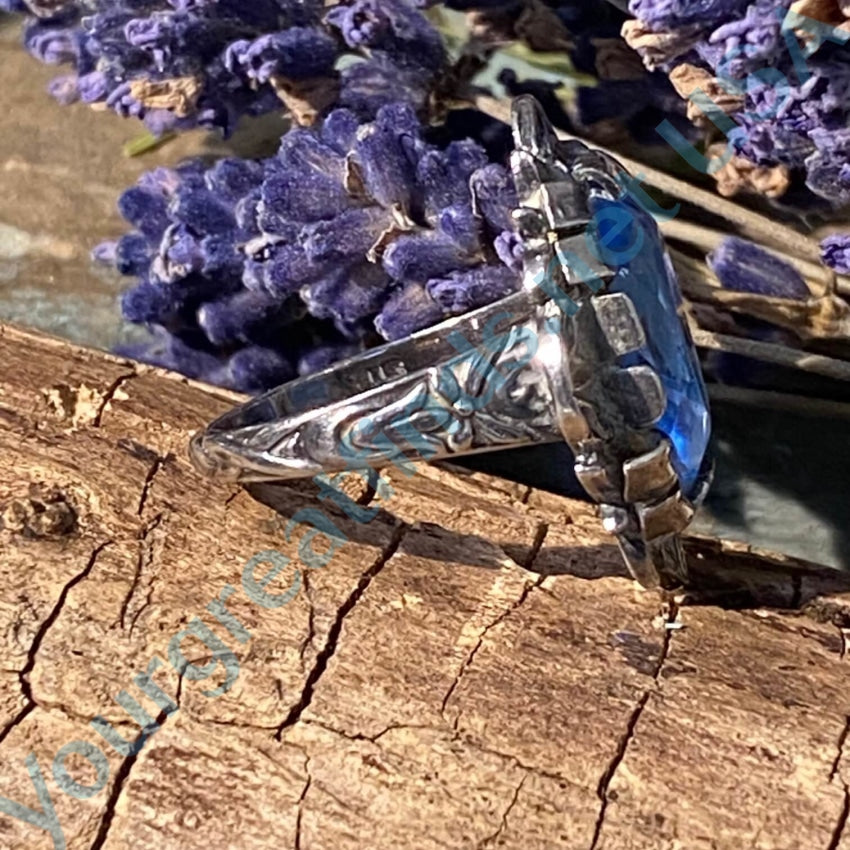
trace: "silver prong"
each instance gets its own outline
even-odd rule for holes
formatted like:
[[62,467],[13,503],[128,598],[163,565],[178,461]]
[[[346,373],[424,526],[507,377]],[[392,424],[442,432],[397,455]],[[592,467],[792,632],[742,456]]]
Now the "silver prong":
[[672,465],[671,446],[667,439],[662,439],[657,447],[648,453],[626,461],[623,466],[624,476],[624,498],[630,502],[644,502],[665,497],[678,482],[678,477]]
[[514,150],[510,156],[510,163],[519,202],[523,206],[531,207],[543,211],[544,207],[544,186],[570,179],[569,174],[562,164],[556,160],[541,158],[526,150]]
[[663,416],[667,403],[665,390],[657,373],[651,367],[644,365],[637,365],[626,368],[614,370],[611,385],[619,406],[632,426],[638,428],[650,428]]
[[594,297],[591,302],[596,313],[599,324],[605,335],[608,343],[616,356],[621,356],[637,350],[646,345],[645,331],[632,301],[625,293],[610,293]]
[[585,229],[592,218],[587,203],[587,199],[582,186],[576,181],[569,179],[564,179],[553,183],[548,183],[541,187],[541,207],[546,216],[551,229],[558,232],[574,232]]
[[695,511],[692,505],[682,495],[678,490],[669,497],[658,503],[645,505],[641,504],[637,505],[638,516],[646,541],[682,532],[686,528],[693,518]]
[[572,286],[583,284],[590,290],[596,292],[602,291],[606,286],[616,275],[616,271],[602,261],[592,249],[592,245],[585,232],[559,239],[555,245],[555,249],[560,261],[560,265],[566,284]]
[[542,180],[540,172],[542,163],[529,152],[524,150],[514,150],[510,156],[510,164],[518,199],[521,205],[540,209],[539,191]]
[[548,242],[541,239],[529,239],[526,241],[523,274],[523,285],[525,289],[530,290],[541,289],[546,292],[552,286],[550,279],[553,273],[554,255]]
[[549,159],[554,157],[557,139],[552,126],[539,103],[535,98],[529,95],[523,95],[514,99],[512,105],[512,126],[515,149],[520,150],[525,150],[537,157]]

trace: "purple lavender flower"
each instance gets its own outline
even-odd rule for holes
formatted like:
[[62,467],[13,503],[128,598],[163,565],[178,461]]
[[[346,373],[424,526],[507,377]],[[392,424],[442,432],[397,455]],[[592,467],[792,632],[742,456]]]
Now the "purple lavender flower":
[[[128,320],[149,326],[155,333],[150,343],[125,352],[145,361],[183,372],[187,375],[246,390],[261,389],[263,383],[251,383],[249,377],[268,374],[264,371],[230,370],[230,362],[237,352],[253,346],[267,347],[270,337],[304,314],[301,304],[261,296],[245,291],[241,282],[244,260],[238,246],[255,235],[240,222],[237,210],[241,199],[260,188],[264,175],[263,164],[225,158],[210,168],[192,162],[174,169],[160,168],[146,174],[120,198],[119,209],[135,229],[116,243],[98,247],[95,258],[116,263],[118,270],[139,280],[122,295],[122,312]],[[294,371],[287,360],[286,375]],[[261,362],[268,365],[269,359],[265,354]]]
[[417,69],[399,68],[384,56],[375,56],[365,60],[352,63],[340,72],[340,89],[337,105],[347,109],[364,119],[373,118],[381,107],[392,103],[407,102],[417,110],[425,106],[432,82],[432,76]]
[[[418,119],[408,104],[382,106],[375,121],[359,126],[353,113],[342,110],[330,114],[319,131],[293,130],[284,137],[278,157],[267,165],[266,177],[256,209],[263,234],[247,246],[246,287],[280,296],[299,292],[312,316],[333,321],[340,334],[351,339],[363,338],[364,328],[375,327],[385,339],[396,339],[446,316],[470,309],[489,293],[491,300],[518,284],[518,276],[501,263],[494,243],[507,226],[509,205],[516,205],[509,176],[501,166],[489,164],[482,148],[470,141],[453,141],[442,151],[424,140]],[[451,280],[458,290],[468,290],[467,296],[437,301],[428,293],[427,286],[463,269],[479,275]],[[502,278],[487,277],[490,267],[504,270]]]
[[637,18],[643,21],[651,28],[658,31],[692,25],[703,27],[709,26],[736,16],[746,7],[748,0],[630,0],[629,11]]
[[277,77],[293,79],[316,77],[327,73],[335,61],[337,49],[335,42],[330,35],[314,27],[292,27],[281,32],[270,33],[253,40],[241,40],[233,43],[225,51],[224,63],[227,70],[262,85]]
[[341,76],[340,104],[351,106],[362,118],[372,118],[383,104],[404,100],[418,108],[424,104],[430,87],[447,59],[440,36],[424,16],[404,0],[352,0],[325,12],[319,0],[256,0],[250,3],[233,0],[24,0],[1,0],[7,9],[31,11],[24,38],[27,49],[42,62],[71,64],[75,70],[51,83],[50,92],[64,104],[78,99],[90,104],[102,104],[123,116],[141,118],[154,134],[201,125],[231,131],[240,117],[278,109],[295,87],[296,98],[315,98],[317,112],[325,109],[337,86],[336,60],[345,48],[366,60],[347,67]]
[[803,300],[809,298],[811,294],[801,274],[790,264],[752,242],[734,237],[727,237],[707,259],[708,264],[719,278],[723,286],[732,290],[776,297]]
[[352,0],[334,7],[326,14],[326,21],[338,29],[346,44],[354,49],[368,49],[371,55],[383,57],[390,60],[398,67],[434,73],[441,68],[445,60],[445,52],[440,35],[420,12],[395,0]]
[[[280,105],[270,82],[277,76],[294,81],[331,74],[338,51],[336,41],[321,28],[321,4],[313,0],[264,0],[248,3],[220,0],[201,2],[171,2],[167,0],[69,0],[51,15],[31,19],[25,31],[25,45],[41,61],[71,63],[76,69],[76,85],[67,77],[50,88],[65,103],[76,97],[88,103],[102,103],[122,115],[142,118],[154,132],[200,125],[231,130],[239,116],[267,111]],[[27,0],[31,11],[38,12],[33,0]]]
[[439,323],[444,317],[444,310],[434,299],[421,284],[411,283],[394,290],[389,295],[383,308],[375,321],[378,331],[384,338],[393,339],[405,337],[427,326]]
[[770,167],[781,165],[806,173],[806,184],[815,199],[825,199],[837,208],[850,202],[850,177],[846,164],[850,150],[846,128],[850,122],[850,60],[840,44],[848,35],[836,29],[831,38],[820,37],[802,69],[800,63],[804,43],[814,35],[781,30],[792,0],[701,0],[697,3],[684,0],[632,0],[630,8],[646,29],[630,39],[649,66],[658,66],[656,51],[661,43],[679,46],[667,53],[666,70],[696,68],[714,75],[714,83],[732,95],[726,106],[735,127],[728,135],[737,153],[759,166]]
[[258,163],[228,158],[209,168],[197,162],[150,171],[120,197],[120,210],[135,229],[117,242],[98,248],[95,256],[138,280],[123,296],[122,307],[126,319],[156,329],[149,347],[135,347],[129,354],[205,380],[252,392],[320,367],[383,339],[395,339],[508,294],[518,288],[520,247],[511,227],[510,210],[517,202],[510,174],[501,165],[490,163],[483,149],[470,139],[453,140],[441,148],[429,143],[411,105],[399,102],[382,107],[374,121],[362,123],[352,111],[337,109],[313,129],[295,128],[284,135],[277,156]]
[[517,273],[506,266],[493,265],[479,265],[473,269],[450,272],[445,278],[431,278],[426,285],[426,291],[446,312],[457,314],[470,311],[513,293],[517,288]]
[[834,234],[824,239],[821,243],[821,253],[824,264],[842,274],[850,274],[850,234]]
[[336,30],[349,48],[365,54],[365,60],[350,64],[341,71],[338,105],[349,109],[365,120],[373,118],[381,107],[393,103],[406,102],[418,110],[425,105],[434,80],[445,65],[447,57],[440,35],[422,14],[401,0],[351,0],[333,7],[326,15],[326,23]]
[[[783,4],[772,0],[755,0],[744,10],[743,17],[733,19],[714,30],[707,40],[697,42],[694,49],[704,62],[716,70],[724,77],[741,79],[749,73],[767,67],[784,48],[781,26],[784,14]],[[707,22],[697,21],[702,26]],[[781,9],[783,14],[776,14]]]
[[804,160],[807,171],[807,186],[818,195],[828,198],[838,205],[850,204],[850,129],[827,130],[819,128],[811,131],[808,135],[816,145],[816,149]]

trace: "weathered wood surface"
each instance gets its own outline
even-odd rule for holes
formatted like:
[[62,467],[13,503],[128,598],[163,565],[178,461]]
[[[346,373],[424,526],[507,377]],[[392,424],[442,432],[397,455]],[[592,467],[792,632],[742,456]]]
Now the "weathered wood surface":
[[[686,605],[676,613],[676,629],[667,628],[657,595],[640,591],[622,574],[619,557],[588,506],[477,474],[424,467],[412,479],[387,471],[394,492],[369,524],[356,523],[318,495],[314,483],[249,492],[200,480],[185,459],[187,435],[229,404],[226,399],[170,376],[9,327],[0,327],[0,678],[0,796],[40,812],[44,809],[26,764],[37,764],[69,848],[175,850],[288,847],[312,850],[355,848],[562,848],[639,850],[850,850],[847,732],[850,727],[850,690],[838,627],[844,604],[826,577],[777,568],[749,589],[780,601],[809,601],[804,611]],[[138,753],[121,757],[89,725],[99,714],[129,737],[137,730],[114,697],[124,689],[156,716],[158,709],[132,683],[155,655],[166,661],[152,678],[179,704]],[[180,676],[167,660],[170,639],[199,615],[238,658],[238,678],[221,697],[203,696],[224,681],[222,665],[204,682]],[[57,750],[76,739],[100,746],[110,765],[104,789],[79,800],[58,788],[52,767]],[[272,547],[294,560],[266,589],[282,593],[299,567],[306,583],[288,605],[272,610],[253,603],[240,586],[244,565],[254,554]],[[308,524],[286,537],[287,522],[300,508],[319,508],[348,539],[322,569],[306,569],[295,554]],[[53,848],[47,831],[0,811],[0,848]],[[236,588],[226,606],[250,634],[242,644],[205,610],[227,584]],[[736,569],[736,558],[703,547],[697,564],[708,572]],[[95,768],[78,754],[64,762],[73,781],[94,786]],[[202,643],[186,640],[182,648],[197,666],[211,660]]]

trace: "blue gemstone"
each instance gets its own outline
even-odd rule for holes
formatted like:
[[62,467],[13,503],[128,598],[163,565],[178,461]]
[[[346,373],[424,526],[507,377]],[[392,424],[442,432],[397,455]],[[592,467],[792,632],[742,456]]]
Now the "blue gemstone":
[[682,483],[683,491],[689,494],[694,488],[707,450],[710,434],[710,418],[707,395],[696,353],[681,313],[682,301],[676,276],[657,227],[651,216],[628,197],[615,200],[596,196],[590,201],[595,221],[589,232],[590,242],[601,260],[618,271],[607,291],[624,293],[631,299],[643,324],[646,340],[643,348],[622,358],[621,365],[647,364],[656,371],[666,392],[667,404],[664,415],[655,426],[669,438],[673,447],[673,463]]

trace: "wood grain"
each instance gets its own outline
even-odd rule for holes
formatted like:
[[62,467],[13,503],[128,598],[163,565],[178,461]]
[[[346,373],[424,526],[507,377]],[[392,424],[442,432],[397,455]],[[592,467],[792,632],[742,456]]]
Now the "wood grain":
[[[701,540],[691,545],[696,570],[725,588],[746,578],[736,610],[697,601],[668,608],[624,577],[617,552],[587,505],[477,474],[422,465],[415,477],[385,471],[393,495],[375,504],[356,475],[346,491],[375,514],[367,524],[348,518],[310,483],[245,490],[211,483],[196,476],[184,454],[189,434],[233,402],[224,394],[127,362],[6,325],[0,328],[0,796],[34,810],[43,808],[25,761],[34,754],[69,849],[117,850],[293,847],[302,850],[361,848],[579,848],[583,850],[850,849],[847,736],[850,725],[850,689],[840,630],[850,609],[838,578]],[[52,767],[57,750],[75,740],[99,745],[110,766],[104,788],[78,800],[58,787]],[[291,557],[291,565],[265,589],[281,594],[299,570],[304,585],[289,603],[274,610],[255,604],[240,585],[250,557],[270,548]],[[178,672],[169,660],[169,643],[197,617],[213,629],[239,666],[231,687],[217,698],[203,695],[226,681],[222,663],[202,682],[190,674],[222,657],[192,638],[180,645],[193,666]],[[323,568],[307,568],[297,553],[310,525],[286,530],[291,516],[309,507],[320,510],[339,529],[338,547]],[[161,724],[140,751],[119,755],[89,725],[99,715],[130,740],[139,730],[115,698],[122,690],[133,696]],[[0,799],[0,848],[35,850],[56,846],[47,831],[8,814]],[[164,661],[152,678],[179,707],[163,712],[132,683],[155,656]],[[226,607],[241,625],[243,643],[206,609],[228,584],[234,588]],[[69,776],[84,787],[96,783],[93,763],[73,754],[64,762]],[[766,601],[802,609],[758,607]]]

